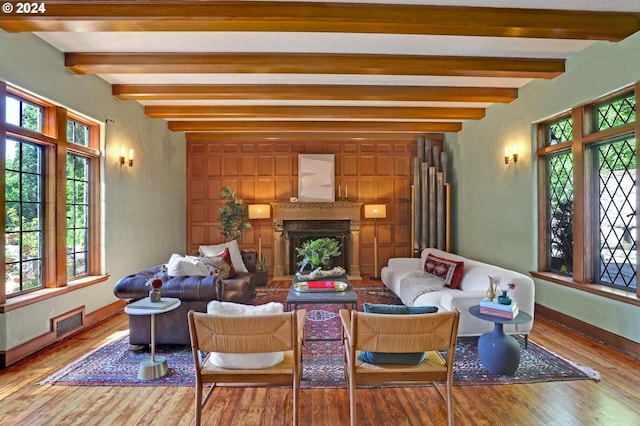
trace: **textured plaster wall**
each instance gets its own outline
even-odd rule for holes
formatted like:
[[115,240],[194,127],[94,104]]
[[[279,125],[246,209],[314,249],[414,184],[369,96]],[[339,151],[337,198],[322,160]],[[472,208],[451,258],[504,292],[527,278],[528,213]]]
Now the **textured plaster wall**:
[[[111,276],[106,282],[95,285],[0,315],[0,350],[8,350],[50,331],[50,319],[84,305],[88,314],[116,301],[112,291],[116,281],[125,275],[166,261],[172,253],[186,251],[186,145],[183,134],[169,132],[164,120],[151,120],[144,116],[143,107],[132,101],[119,101],[111,95],[111,86],[96,76],[74,74],[64,69],[64,55],[32,34],[11,34],[0,31],[0,79],[82,114],[103,124],[102,203],[103,252],[105,272]],[[135,167],[120,167],[117,160],[121,145],[135,149]],[[104,124],[107,119],[115,121]]]
[[[537,269],[537,203],[534,123],[640,80],[640,32],[620,43],[598,42],[567,60],[565,74],[549,81],[533,81],[521,89],[517,100],[509,104],[492,106],[483,120],[465,123],[463,130],[456,135],[448,135],[446,143],[453,155],[454,197],[453,202],[453,250],[463,255],[526,273]],[[541,280],[536,280],[536,302],[543,305],[632,340],[640,343],[640,308],[611,300]],[[516,144],[521,155],[517,164],[504,165],[504,149]]]

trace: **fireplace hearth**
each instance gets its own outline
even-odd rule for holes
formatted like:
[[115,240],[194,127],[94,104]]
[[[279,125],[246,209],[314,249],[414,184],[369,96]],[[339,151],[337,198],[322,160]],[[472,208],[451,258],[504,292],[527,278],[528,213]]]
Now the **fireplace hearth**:
[[337,239],[341,246],[341,255],[335,259],[334,266],[343,266],[351,279],[361,279],[359,261],[359,240],[361,209],[362,204],[353,202],[330,202],[324,203],[312,202],[293,202],[289,203],[272,203],[274,230],[274,280],[290,280],[297,270],[297,253],[295,248],[300,246],[304,241],[317,238],[328,237]]

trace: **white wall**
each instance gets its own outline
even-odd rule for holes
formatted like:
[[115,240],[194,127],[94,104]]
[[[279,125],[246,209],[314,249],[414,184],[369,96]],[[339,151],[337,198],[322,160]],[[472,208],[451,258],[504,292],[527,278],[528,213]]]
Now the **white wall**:
[[[185,253],[186,247],[186,146],[183,133],[168,132],[165,120],[152,120],[144,116],[143,107],[134,101],[119,101],[111,95],[111,86],[96,76],[74,74],[64,69],[64,55],[32,34],[7,34],[0,30],[0,79],[103,123],[108,119],[115,121],[104,126],[105,133],[102,194],[103,202],[103,252],[105,271],[111,277],[105,282],[0,315],[0,350],[7,350],[50,331],[49,319],[85,305],[87,314],[116,301],[112,289],[119,278],[147,267],[165,262],[173,252]],[[135,150],[134,167],[121,167],[117,161],[122,144]]]
[[[518,99],[510,104],[491,106],[483,120],[466,122],[458,135],[448,135],[446,143],[453,155],[454,196],[453,203],[453,249],[462,255],[516,270],[523,273],[537,270],[537,201],[534,129],[533,123],[591,100],[640,80],[640,32],[619,43],[597,42],[568,60],[565,73],[551,81],[540,80],[531,82],[520,90]],[[535,280],[537,303],[640,343],[640,308],[541,280]],[[516,143],[521,156],[517,164],[504,165],[504,148]]]

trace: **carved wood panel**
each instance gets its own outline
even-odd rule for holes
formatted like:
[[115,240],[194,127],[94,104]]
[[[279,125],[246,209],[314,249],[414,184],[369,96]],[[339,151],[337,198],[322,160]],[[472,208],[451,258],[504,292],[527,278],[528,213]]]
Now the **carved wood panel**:
[[[187,140],[187,246],[190,253],[196,253],[199,245],[224,242],[216,220],[223,202],[220,196],[221,187],[228,186],[236,191],[245,204],[289,201],[291,197],[297,197],[297,154],[335,154],[335,179],[337,200],[339,185],[342,199],[347,195],[350,201],[387,204],[387,218],[377,220],[379,268],[385,265],[390,257],[410,256],[412,159],[416,154],[416,141],[347,143],[282,143],[220,142],[213,140]],[[239,243],[242,248],[257,249],[259,236],[262,240],[262,250],[271,268],[273,260],[273,230],[271,220],[253,221],[254,228],[245,231]],[[360,270],[364,275],[374,274],[373,248],[374,221],[363,217],[361,221],[360,258]]]

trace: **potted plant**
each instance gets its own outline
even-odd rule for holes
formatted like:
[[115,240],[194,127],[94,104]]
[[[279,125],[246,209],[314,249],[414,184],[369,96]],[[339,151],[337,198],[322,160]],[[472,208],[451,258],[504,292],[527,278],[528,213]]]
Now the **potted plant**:
[[220,224],[219,228],[226,241],[236,240],[240,238],[243,230],[252,227],[251,223],[246,220],[248,215],[247,207],[243,203],[242,199],[236,198],[236,192],[232,190],[228,187],[224,187],[221,191],[221,197],[228,199],[220,209],[220,213],[218,217]]
[[315,270],[318,266],[322,266],[328,269],[331,265],[331,262],[333,258],[341,254],[339,242],[332,238],[327,237],[305,241],[301,247],[296,248],[298,256],[302,258],[297,264],[300,268],[300,272],[304,270],[306,266],[310,265]]

